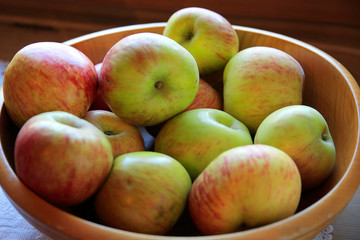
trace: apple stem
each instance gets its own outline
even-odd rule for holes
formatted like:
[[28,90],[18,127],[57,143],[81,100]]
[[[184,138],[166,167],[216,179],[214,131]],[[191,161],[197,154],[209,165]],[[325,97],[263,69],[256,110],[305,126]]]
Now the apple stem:
[[104,131],[104,134],[109,136],[114,134],[113,133],[112,131],[111,131]]
[[188,39],[188,41],[192,39],[194,35],[193,34],[190,30],[186,35],[185,37],[187,41]]
[[322,136],[322,138],[325,142],[326,141],[328,140],[328,136],[325,132]]
[[155,84],[155,88],[160,89],[162,88],[163,84],[161,81],[157,81]]

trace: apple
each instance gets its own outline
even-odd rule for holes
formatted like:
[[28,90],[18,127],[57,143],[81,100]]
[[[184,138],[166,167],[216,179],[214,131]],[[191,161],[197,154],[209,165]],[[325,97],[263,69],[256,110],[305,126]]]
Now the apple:
[[159,153],[147,151],[124,154],[116,158],[109,176],[104,184],[96,195],[94,204],[96,214],[103,224],[119,229],[136,232],[150,234],[163,234],[170,230],[177,221],[185,208],[191,187],[191,180],[188,174],[181,164],[174,159],[166,155]]
[[222,98],[221,98],[219,93],[207,82],[201,78],[199,80],[199,84],[198,91],[193,102],[183,111],[186,111],[194,109],[205,108],[209,108],[221,110],[222,108]]
[[[100,90],[98,87],[95,98],[90,107],[89,110],[102,110],[111,111],[111,110],[104,100],[102,96],[101,95]],[[100,71],[102,64],[103,63],[99,63],[95,65],[95,68],[98,76],[98,80],[100,77]]]
[[100,72],[100,82],[99,86],[101,94],[112,111],[119,117],[130,124],[142,126],[148,126],[155,125],[164,121],[184,110],[192,103],[198,90],[199,78],[199,73],[196,62],[192,55],[183,47],[171,39],[160,34],[152,33],[137,33],[126,37],[117,42],[107,53],[104,59]]
[[91,123],[104,133],[108,139],[112,146],[113,157],[114,159],[121,154],[138,151],[144,151],[145,149],[144,140],[141,133],[137,127],[127,123],[122,120],[118,117],[112,112],[107,111],[103,110],[92,110],[85,113],[84,119]]
[[26,46],[18,51],[10,62],[4,74],[3,88],[5,105],[10,117],[15,124],[20,127],[31,117],[40,113],[54,110],[65,111],[73,114],[79,117],[83,117],[93,101],[96,93],[97,85],[97,74],[93,63],[81,52],[75,48],[62,43],[52,42],[38,42]]
[[309,106],[301,105],[295,105],[282,108],[270,114],[260,125],[256,133],[255,138],[255,143],[271,145],[282,150],[292,157],[300,171],[304,191],[305,190],[311,189],[321,184],[331,173],[334,167],[336,156],[335,146],[326,121],[319,111]]
[[39,114],[32,117],[23,125],[18,134],[15,142],[14,155],[15,168],[18,176],[27,186],[44,199],[58,206],[72,206],[83,202],[93,195],[100,187],[109,173],[113,161],[111,145],[103,133],[90,123],[70,113],[61,111],[52,111]]
[[210,235],[230,233],[236,231],[242,227],[255,227],[275,222],[281,220],[294,214],[299,204],[301,193],[301,181],[299,172],[293,160],[284,152],[274,147],[266,145],[253,144],[253,145],[242,146],[231,149],[223,153],[210,163],[194,182],[189,197],[189,212],[195,224],[202,233]]
[[239,40],[236,32],[228,21],[221,15],[213,11],[207,9],[196,7],[190,7],[188,8],[184,8],[171,15],[166,24],[163,34],[164,35],[174,40],[186,48],[195,58],[199,68],[200,74],[208,74],[216,71],[222,69],[229,60],[232,57],[239,51]]
[[280,108],[290,105],[302,104],[302,96],[304,77],[304,72],[300,64],[290,55],[280,50],[269,47],[256,46],[247,48],[242,50],[231,59],[227,64],[224,70],[224,75],[223,79],[224,83],[224,110],[235,117],[246,125],[252,134],[255,134],[257,128],[267,115]]
[[227,113],[223,111],[215,109],[204,109],[196,109],[184,112],[167,121],[158,134],[155,140],[154,150],[168,155],[179,161],[189,173],[193,181],[201,173],[206,166],[222,152],[231,148],[243,145],[253,144],[251,136],[245,125]]
[[[193,102],[182,112],[195,109],[204,108],[210,108],[215,109],[222,110],[222,99],[219,93],[206,81],[201,78],[199,80],[199,84],[198,91]],[[152,136],[156,137],[162,127],[165,123],[166,121],[159,124],[153,126],[149,126],[145,128]]]

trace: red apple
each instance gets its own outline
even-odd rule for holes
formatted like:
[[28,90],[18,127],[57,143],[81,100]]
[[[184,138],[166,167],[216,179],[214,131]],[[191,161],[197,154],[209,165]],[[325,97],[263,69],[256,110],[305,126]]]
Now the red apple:
[[144,140],[141,133],[137,127],[127,123],[119,118],[113,113],[109,111],[101,110],[92,110],[88,111],[84,117],[84,119],[91,123],[95,126],[100,130],[105,133],[112,146],[113,153],[113,157],[115,158],[120,155],[126,153],[140,151],[144,151],[145,149]]
[[[194,100],[183,112],[195,109],[204,108],[210,108],[215,109],[222,110],[222,99],[219,93],[206,81],[200,78],[199,81],[199,88]],[[147,126],[146,129],[153,137],[156,137],[159,132],[164,125],[167,121],[166,121],[159,124],[152,126]]]
[[22,127],[16,139],[14,157],[16,172],[20,179],[31,189],[40,196],[52,203],[56,205],[65,206],[70,206],[78,204],[86,200],[96,192],[104,181],[110,171],[113,161],[111,145],[103,133],[90,123],[70,113],[59,111],[53,111],[40,114],[29,119]]
[[207,82],[204,80],[200,78],[199,81],[199,86],[197,94],[194,100],[184,111],[186,111],[194,109],[205,108],[209,108],[221,110],[222,108],[222,100],[219,93]]
[[83,117],[93,101],[96,93],[97,85],[97,74],[93,63],[81,52],[73,47],[61,43],[51,42],[38,42],[26,46],[17,52],[9,64],[5,72],[3,86],[5,106],[10,117],[19,128],[30,118],[35,115],[44,112],[58,110],[69,112],[79,117]]

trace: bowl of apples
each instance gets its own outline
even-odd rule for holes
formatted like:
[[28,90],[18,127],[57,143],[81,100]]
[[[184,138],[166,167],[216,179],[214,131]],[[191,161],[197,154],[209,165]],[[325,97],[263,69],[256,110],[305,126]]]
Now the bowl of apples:
[[31,44],[19,50],[6,69],[0,100],[2,106],[0,117],[1,150],[0,159],[0,183],[11,203],[25,219],[43,233],[55,239],[267,239],[311,239],[335,220],[351,199],[360,184],[359,121],[359,86],[349,72],[336,60],[324,52],[304,42],[276,33],[232,24],[215,12],[200,8],[185,8],[174,13],[167,22],[143,24],[114,28],[85,35],[62,43],[42,42]]

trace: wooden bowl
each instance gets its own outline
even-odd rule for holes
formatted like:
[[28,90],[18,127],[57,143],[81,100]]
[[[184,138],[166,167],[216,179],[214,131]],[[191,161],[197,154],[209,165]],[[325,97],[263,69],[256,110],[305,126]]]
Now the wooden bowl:
[[[278,34],[246,27],[234,26],[239,36],[241,49],[258,45],[274,47],[287,52],[298,60],[304,69],[306,76],[304,91],[304,104],[314,107],[326,118],[337,149],[337,155],[335,168],[331,176],[319,187],[303,194],[298,211],[292,216],[283,220],[265,226],[229,234],[213,236],[201,236],[191,222],[190,218],[185,213],[168,236],[157,236],[133,233],[104,226],[98,223],[92,212],[91,203],[85,203],[75,209],[61,209],[53,206],[36,195],[21,182],[14,171],[14,159],[13,155],[14,143],[18,130],[12,123],[3,106],[0,117],[1,150],[0,173],[0,182],[9,200],[25,219],[42,232],[56,239],[164,239],[171,235],[177,238],[196,239],[266,239],[270,236],[274,239],[310,239],[315,236],[335,219],[351,199],[360,183],[359,122],[359,88],[355,80],[343,66],[330,56],[316,48],[297,40]],[[80,37],[66,42],[85,53],[95,64],[101,62],[108,49],[120,39],[133,33],[146,32],[162,33],[165,23],[155,23],[115,28],[98,32]],[[3,105],[3,99],[0,94],[0,104]],[[220,73],[217,77],[222,78]]]

